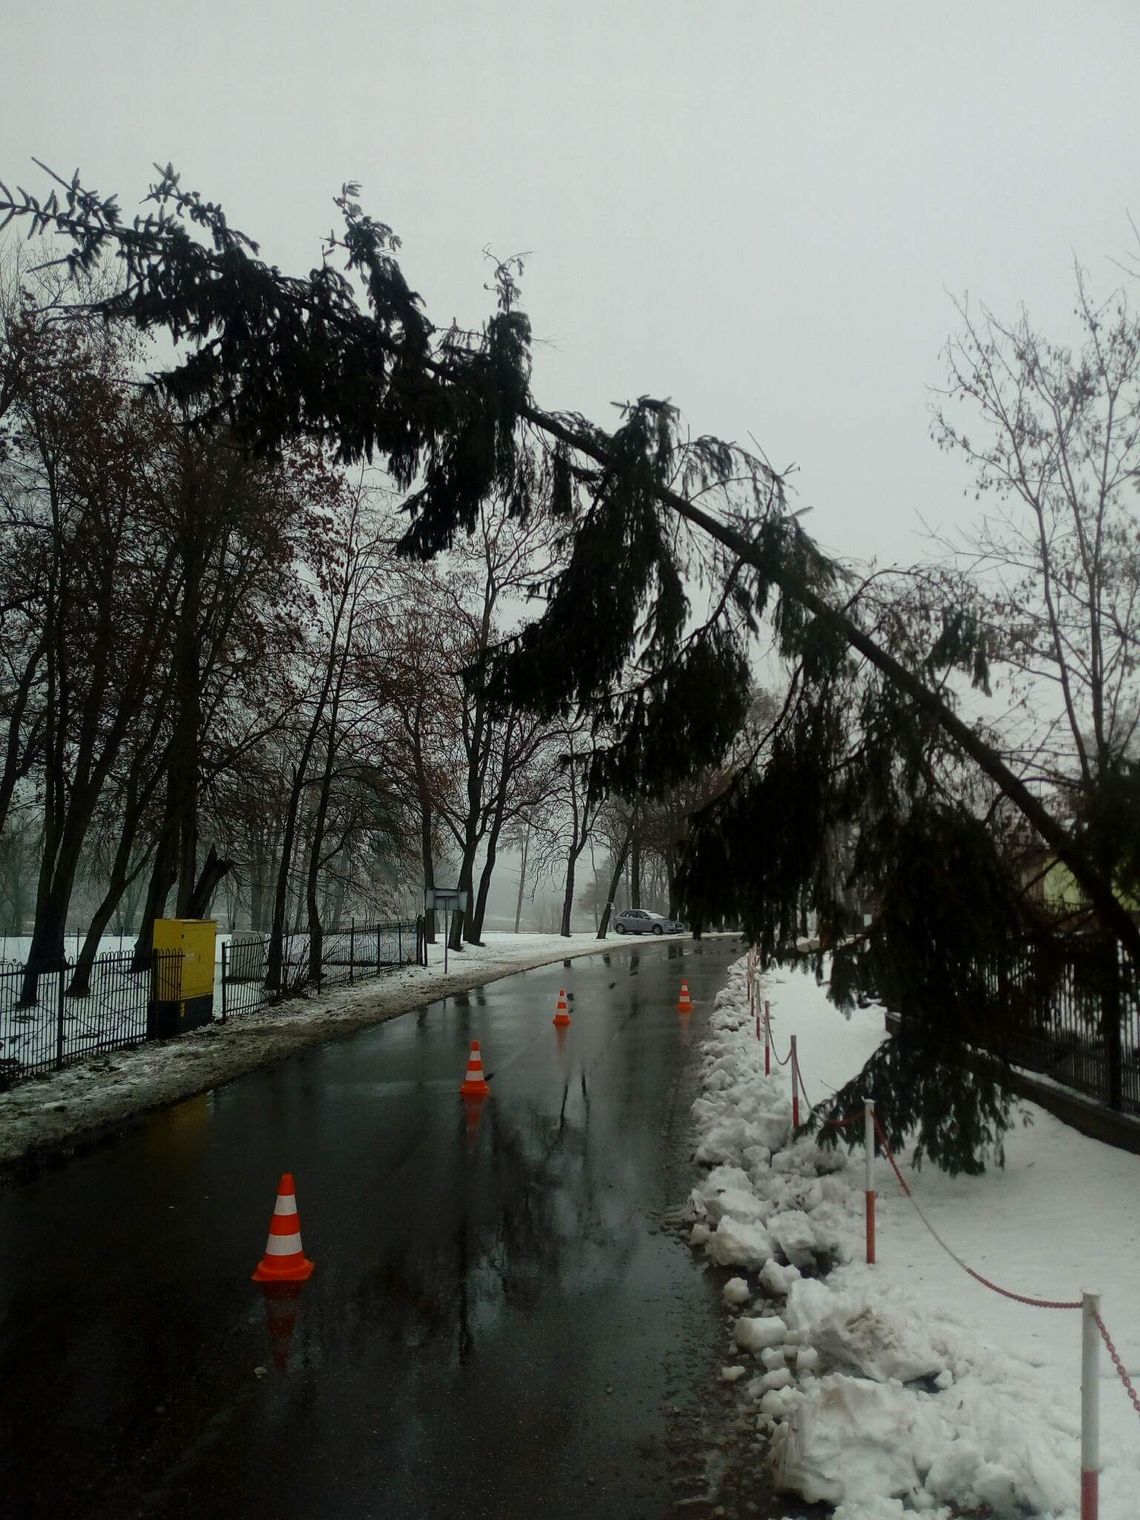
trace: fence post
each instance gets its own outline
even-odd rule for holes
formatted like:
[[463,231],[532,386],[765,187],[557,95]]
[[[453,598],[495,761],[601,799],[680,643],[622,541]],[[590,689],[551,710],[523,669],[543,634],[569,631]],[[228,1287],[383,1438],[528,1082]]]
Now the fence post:
[[349,971],[349,981],[351,985],[354,978],[355,929],[354,916],[350,923],[350,948]]
[[[403,966],[402,943],[402,921],[397,921],[398,948],[398,965]],[[378,934],[378,945],[379,943],[379,932]]]
[[799,1129],[799,1074],[796,1035],[790,1035],[790,1066],[793,1092],[792,1097],[793,1121],[793,1130]]
[[1099,1455],[1098,1364],[1099,1334],[1097,1320],[1099,1313],[1100,1293],[1082,1290],[1081,1450],[1080,1520],[1098,1520]]
[[64,1045],[64,979],[65,963],[61,961],[57,973],[57,1031],[55,1069],[61,1070],[64,1063],[63,1049]]
[[864,1097],[865,1184],[866,1220],[866,1262],[871,1265],[876,1263],[875,1216],[876,1199],[874,1166],[875,1154],[875,1130],[874,1123],[875,1103],[873,1099]]
[[770,1000],[764,999],[764,1031],[765,1053],[765,1076],[770,1076],[771,1070],[771,1042],[770,1019]]
[[227,958],[228,944],[224,940],[221,946],[221,964],[222,968],[221,991],[221,1022],[226,1023],[227,1005]]

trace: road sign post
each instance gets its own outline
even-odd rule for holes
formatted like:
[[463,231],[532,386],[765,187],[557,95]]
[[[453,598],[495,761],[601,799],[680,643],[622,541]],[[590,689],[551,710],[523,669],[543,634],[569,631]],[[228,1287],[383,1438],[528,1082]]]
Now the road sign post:
[[450,932],[450,912],[455,911],[466,911],[468,903],[468,889],[450,888],[432,888],[425,890],[425,911],[432,911],[437,908],[445,911],[447,915],[444,940],[445,962],[445,976],[448,969],[448,955]]

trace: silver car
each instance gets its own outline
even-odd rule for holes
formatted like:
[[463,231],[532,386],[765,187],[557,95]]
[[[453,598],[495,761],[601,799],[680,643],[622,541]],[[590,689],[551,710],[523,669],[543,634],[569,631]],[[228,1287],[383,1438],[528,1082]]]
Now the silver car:
[[618,912],[614,919],[614,929],[619,934],[636,934],[651,933],[656,935],[671,934],[684,932],[684,925],[677,921],[664,916],[641,909],[630,908]]

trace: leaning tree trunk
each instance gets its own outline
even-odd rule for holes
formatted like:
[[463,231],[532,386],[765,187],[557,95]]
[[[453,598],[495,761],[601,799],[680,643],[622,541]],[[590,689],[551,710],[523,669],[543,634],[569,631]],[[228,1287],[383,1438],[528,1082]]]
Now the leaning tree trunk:
[[157,842],[134,951],[134,970],[142,969],[153,948],[153,928],[155,920],[165,915],[166,904],[177,875],[176,843],[173,826],[168,818],[164,823]]
[[122,848],[121,840],[104,897],[93,913],[67,992],[69,996],[85,996],[89,993],[91,970],[97,955],[103,934],[125,893],[141,871],[148,856],[144,854],[133,871],[126,871],[126,861],[129,857],[130,842],[128,841],[123,860],[119,858]]
[[609,922],[617,892],[625,866],[631,840],[631,831],[627,831],[615,857],[607,894],[607,899],[603,911],[597,934],[598,940],[603,940],[607,937]]

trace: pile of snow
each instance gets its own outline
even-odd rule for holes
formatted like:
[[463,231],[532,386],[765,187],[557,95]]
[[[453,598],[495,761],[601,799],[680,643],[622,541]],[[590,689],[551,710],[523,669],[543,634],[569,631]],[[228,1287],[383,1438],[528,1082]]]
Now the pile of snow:
[[[736,1384],[769,1439],[778,1486],[804,1500],[836,1505],[835,1520],[896,1520],[915,1512],[942,1520],[962,1512],[1075,1520],[1079,1503],[1079,1315],[1021,1307],[986,1292],[941,1252],[880,1164],[880,1263],[872,1269],[863,1264],[864,1180],[861,1155],[821,1150],[812,1138],[792,1140],[789,1074],[777,1065],[768,1079],[748,1002],[745,962],[739,962],[717,999],[704,1049],[702,1095],[695,1104],[699,1160],[708,1170],[688,1199],[689,1242],[717,1266],[736,1269],[723,1294],[731,1322],[731,1360],[720,1376]],[[945,1231],[988,1273],[1006,1272],[1010,1287],[1074,1299],[1085,1281],[1105,1289],[1104,1310],[1130,1368],[1140,1362],[1140,1274],[1136,1274],[1136,1196],[1140,1159],[1095,1144],[1033,1109],[1035,1144],[1007,1142],[1008,1166],[979,1178],[947,1178],[927,1168],[915,1181]],[[882,1012],[871,1010],[846,1021],[809,978],[795,976],[782,983],[776,1041],[781,1052],[796,1031],[808,1079],[838,1084],[856,1073],[883,1036]],[[1131,1518],[1140,1481],[1140,1426],[1105,1356],[1102,1367],[1102,1520]],[[1050,1226],[1080,1196],[1093,1214],[1088,1235],[1061,1232],[1069,1250],[1085,1250],[1083,1273],[1064,1251],[1049,1260]],[[1111,1258],[1096,1249],[1115,1226]],[[1031,1171],[1046,1155],[1054,1174]]]

